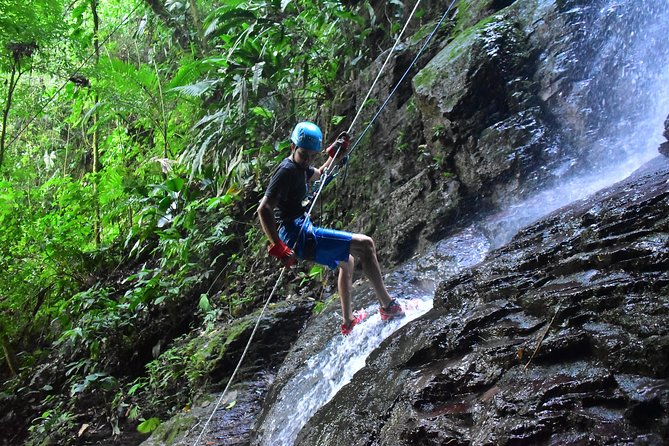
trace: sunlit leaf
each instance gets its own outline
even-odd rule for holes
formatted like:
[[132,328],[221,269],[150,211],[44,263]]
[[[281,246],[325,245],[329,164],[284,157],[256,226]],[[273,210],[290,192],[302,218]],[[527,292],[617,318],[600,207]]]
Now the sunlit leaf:
[[195,97],[199,97],[212,90],[213,88],[218,82],[217,80],[204,80],[197,83],[189,85],[174,87],[166,91],[173,92],[183,94],[187,96]]
[[148,434],[154,431],[160,424],[161,423],[159,419],[155,417],[146,420],[139,424],[137,427],[138,432],[146,434]]

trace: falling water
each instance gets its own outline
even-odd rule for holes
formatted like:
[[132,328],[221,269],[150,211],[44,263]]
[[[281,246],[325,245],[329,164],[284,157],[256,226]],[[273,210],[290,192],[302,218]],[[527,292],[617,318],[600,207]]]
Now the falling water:
[[301,369],[283,389],[274,407],[272,416],[268,418],[262,443],[264,445],[292,445],[300,430],[308,420],[319,408],[330,400],[344,385],[350,381],[353,375],[365,365],[365,359],[382,341],[399,328],[428,311],[432,306],[432,300],[423,293],[422,298],[416,297],[410,301],[406,312],[407,317],[399,321],[387,323],[382,322],[378,313],[378,306],[365,308],[370,315],[362,324],[355,327],[349,337],[335,336],[320,353],[309,359],[307,365]]
[[[524,201],[512,202],[502,211],[486,217],[455,235],[436,244],[424,254],[411,260],[385,278],[391,294],[401,296],[408,307],[406,319],[383,324],[378,315],[378,307],[372,306],[366,309],[370,315],[348,338],[335,335],[321,352],[311,358],[282,389],[263,427],[262,445],[292,445],[302,428],[317,410],[333,398],[365,364],[366,357],[395,331],[430,310],[436,283],[482,261],[487,252],[506,243],[520,228],[537,220],[548,213],[624,178],[644,163],[658,155],[657,148],[662,141],[663,122],[669,112],[669,0],[651,0],[617,1],[611,0],[595,11],[585,8],[571,12],[589,15],[588,32],[607,35],[606,41],[587,62],[581,59],[583,80],[573,91],[571,100],[586,118],[586,128],[574,139],[588,145],[582,158],[575,156],[568,168],[554,172],[559,185],[536,193]],[[573,164],[586,163],[577,176],[571,175]],[[372,293],[368,288],[356,293]]]
[[[434,246],[428,253],[409,262],[384,278],[391,295],[399,296],[406,312],[406,317],[397,321],[381,322],[377,304],[363,309],[370,315],[363,323],[355,327],[350,337],[334,336],[320,353],[310,358],[307,363],[283,388],[264,426],[264,434],[261,445],[292,445],[300,430],[316,411],[330,400],[365,364],[366,357],[385,339],[398,329],[424,314],[432,308],[432,298],[437,279],[445,274],[453,274],[482,260],[489,248],[489,243],[480,231],[470,228]],[[364,300],[374,292],[368,286],[356,290],[356,300]]]

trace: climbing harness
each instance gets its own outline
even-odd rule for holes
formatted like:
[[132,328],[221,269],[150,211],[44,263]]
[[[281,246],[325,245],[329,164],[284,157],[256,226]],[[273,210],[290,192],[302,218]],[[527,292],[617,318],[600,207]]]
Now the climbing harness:
[[[256,323],[238,363],[205,424],[193,446],[197,446],[212,418],[222,402],[242,363],[249,348],[264,313],[283,278],[287,268],[283,267],[279,276],[257,319]],[[348,158],[374,123],[382,111],[387,105],[394,94],[418,60],[454,5],[456,0],[452,0],[450,4],[402,76],[392,90],[387,98],[352,146],[345,159]],[[341,162],[336,165],[327,167],[322,175],[316,192],[310,203],[306,216],[310,217],[314,207],[324,187],[337,177],[341,164],[346,164]],[[416,10],[420,0],[418,0],[390,52],[368,92],[349,128],[349,135],[367,100],[387,63],[392,55]],[[298,241],[309,218],[306,218],[298,234]],[[334,158],[338,155],[342,145],[337,148]],[[291,248],[295,250],[296,241]]]

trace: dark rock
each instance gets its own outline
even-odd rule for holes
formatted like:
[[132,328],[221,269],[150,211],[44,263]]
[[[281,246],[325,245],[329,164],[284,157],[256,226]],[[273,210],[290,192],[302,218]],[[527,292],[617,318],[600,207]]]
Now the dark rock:
[[[258,321],[258,312],[235,321],[233,329],[224,330],[203,340],[208,344],[201,349],[209,349],[207,360],[214,363],[210,376],[213,381],[219,383],[223,391],[237,366],[252,333],[256,332],[234,381],[226,394],[216,393],[199,400],[191,411],[177,415],[162,425],[143,444],[148,445],[194,444],[201,431],[202,420],[212,417],[211,424],[204,434],[202,442],[221,442],[225,444],[248,444],[252,429],[268,390],[268,386],[274,379],[274,370],[281,363],[311,314],[315,304],[313,301],[298,300],[281,302],[269,306],[262,318]],[[238,332],[231,340],[230,331]],[[256,320],[259,326],[255,330]]]
[[[610,164],[633,153],[638,147],[622,148],[615,138],[622,132],[632,134],[647,112],[642,99],[655,94],[650,82],[663,66],[646,67],[641,54],[654,58],[663,51],[661,39],[639,39],[625,29],[644,29],[650,17],[668,13],[662,2],[622,2],[572,0],[564,2],[459,1],[446,23],[410,72],[413,91],[401,87],[381,115],[350,161],[345,183],[338,187],[332,218],[343,221],[346,229],[370,234],[375,238],[382,263],[398,264],[470,221],[477,213],[502,209],[510,200],[526,197],[538,188],[563,180],[564,175],[584,170],[605,172]],[[428,30],[420,30],[395,52],[371,97],[382,103],[421,46]],[[335,114],[353,117],[388,53],[384,53],[343,95]],[[365,122],[374,115],[375,107],[367,107],[359,120]],[[339,215],[342,208],[347,210],[347,216]],[[648,76],[638,74],[649,68]],[[444,11],[450,1],[440,6]]]
[[440,285],[435,297],[435,309],[391,336],[367,361],[367,366],[308,422],[297,440],[300,445],[379,444],[409,445],[422,444],[579,444],[638,443],[661,445],[669,436],[669,317],[669,160],[658,156],[630,178],[554,213],[520,232],[507,246],[491,253],[484,263]]
[[[669,141],[662,143],[659,148],[659,152],[663,155],[669,157]],[[669,116],[668,116],[664,123],[665,129],[663,134],[665,138],[669,139]]]
[[[254,339],[247,352],[239,377],[241,379],[252,379],[256,374],[273,368],[281,364],[312,312],[315,302],[298,300],[300,301],[284,301],[269,307],[267,311],[260,320]],[[229,376],[235,369],[253,331],[258,316],[257,312],[235,322],[237,324],[243,325],[244,329],[226,346],[225,353],[216,364],[211,373],[212,379],[216,382],[227,383]]]

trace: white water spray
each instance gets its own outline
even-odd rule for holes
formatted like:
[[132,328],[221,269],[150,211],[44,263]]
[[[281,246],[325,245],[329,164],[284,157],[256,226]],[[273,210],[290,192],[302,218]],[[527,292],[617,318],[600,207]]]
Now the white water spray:
[[424,294],[422,299],[414,298],[406,303],[406,317],[400,320],[388,322],[381,321],[377,305],[364,309],[371,315],[361,324],[356,326],[348,338],[338,335],[332,338],[321,352],[308,360],[307,365],[301,369],[283,389],[274,406],[272,415],[266,425],[262,445],[292,445],[300,430],[316,411],[330,400],[344,385],[348,383],[356,372],[364,367],[366,358],[386,338],[396,330],[425,313],[432,308],[432,299]]

